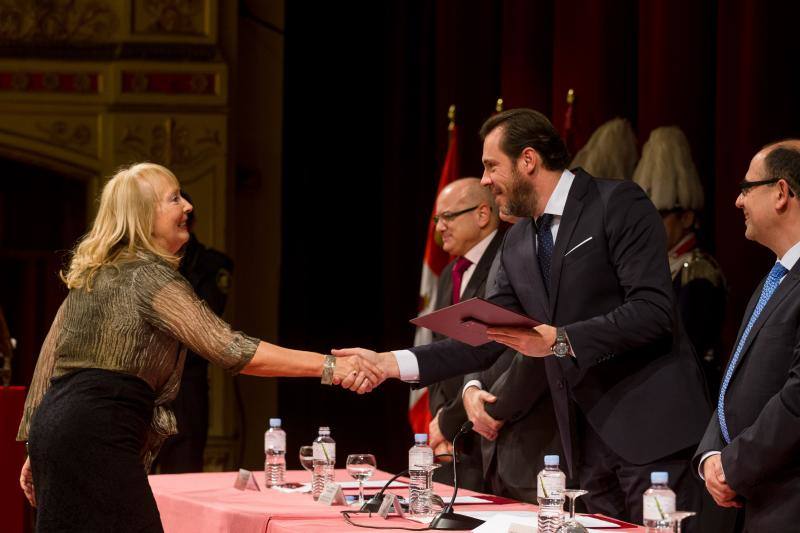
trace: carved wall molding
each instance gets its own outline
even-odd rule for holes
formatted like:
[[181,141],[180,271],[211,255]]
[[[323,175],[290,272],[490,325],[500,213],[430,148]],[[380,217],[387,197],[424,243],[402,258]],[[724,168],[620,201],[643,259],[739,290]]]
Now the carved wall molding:
[[120,31],[121,21],[125,16],[124,6],[121,2],[89,0],[48,1],[38,0],[1,0],[0,5],[0,40],[8,42],[43,43],[62,43],[66,42],[80,44],[91,42],[102,42],[112,40]]
[[0,43],[24,46],[76,45],[135,42],[216,43],[218,10],[217,0],[0,0]]

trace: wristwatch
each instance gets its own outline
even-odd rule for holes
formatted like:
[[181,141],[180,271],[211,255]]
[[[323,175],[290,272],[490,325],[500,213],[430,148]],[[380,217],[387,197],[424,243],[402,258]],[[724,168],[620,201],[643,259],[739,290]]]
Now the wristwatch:
[[333,383],[335,364],[336,366],[336,358],[332,355],[326,355],[324,361],[322,373],[321,378],[321,383],[324,385],[332,385]]
[[556,330],[556,338],[554,343],[551,348],[552,354],[558,357],[564,357],[570,354],[571,350],[567,337],[565,329],[559,326]]

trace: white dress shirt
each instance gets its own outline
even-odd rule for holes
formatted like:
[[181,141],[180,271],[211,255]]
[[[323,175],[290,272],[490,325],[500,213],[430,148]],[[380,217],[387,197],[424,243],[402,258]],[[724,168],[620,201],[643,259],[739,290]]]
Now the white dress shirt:
[[[553,219],[551,223],[551,230],[554,244],[556,242],[560,221],[564,210],[568,195],[575,177],[575,175],[568,170],[564,170],[545,207],[544,213],[553,215]],[[407,382],[417,382],[419,379],[419,366],[415,355],[409,350],[397,350],[392,352],[396,359],[398,366],[401,380]],[[477,383],[477,387],[481,385],[479,381],[475,380],[468,383],[464,390],[473,383]],[[468,281],[462,281],[462,291],[467,282]],[[469,251],[465,256],[469,259]]]

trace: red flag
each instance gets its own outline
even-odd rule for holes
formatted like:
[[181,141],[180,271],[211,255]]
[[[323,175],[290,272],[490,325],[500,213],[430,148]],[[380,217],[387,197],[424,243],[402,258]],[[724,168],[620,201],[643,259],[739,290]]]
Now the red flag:
[[[451,258],[441,247],[432,217],[435,213],[435,200],[429,222],[426,246],[422,269],[420,292],[419,315],[424,315],[434,310],[436,305],[436,291],[438,279],[444,267],[450,262]],[[455,107],[451,106],[449,114],[450,119],[448,148],[438,186],[436,196],[450,183],[460,178],[458,156],[457,131],[454,120]],[[409,421],[414,433],[427,433],[431,417],[428,406],[428,395],[427,388],[411,390],[409,404]],[[417,328],[414,346],[432,343],[432,332],[424,328]]]

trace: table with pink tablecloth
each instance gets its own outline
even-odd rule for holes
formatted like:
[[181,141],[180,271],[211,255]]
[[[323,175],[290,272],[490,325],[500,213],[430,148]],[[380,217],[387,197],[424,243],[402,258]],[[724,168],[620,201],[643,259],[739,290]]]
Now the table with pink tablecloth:
[[[348,507],[341,506],[328,506],[314,502],[308,493],[285,493],[263,488],[264,472],[254,472],[262,491],[241,491],[233,488],[237,472],[225,472],[150,476],[150,482],[166,533],[220,533],[225,532],[248,533],[276,533],[324,531],[330,533],[345,531],[363,531],[361,527],[347,525],[340,512]],[[455,511],[476,510],[536,510],[535,506],[519,502],[502,504],[457,505]],[[422,524],[399,518],[384,519],[356,515],[354,521],[385,527],[391,525],[423,528]],[[309,482],[310,474],[304,471],[287,471],[286,481]],[[452,487],[436,484],[436,493],[447,499],[452,493]],[[353,481],[344,470],[336,470],[336,482]],[[373,479],[388,480],[392,475],[378,470]],[[405,495],[407,488],[390,489],[400,495]],[[618,532],[645,531],[642,529],[614,529]],[[464,489],[459,495],[479,495]],[[347,489],[346,494],[353,494],[357,491]],[[375,493],[376,489],[370,489],[367,493]]]

